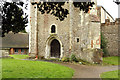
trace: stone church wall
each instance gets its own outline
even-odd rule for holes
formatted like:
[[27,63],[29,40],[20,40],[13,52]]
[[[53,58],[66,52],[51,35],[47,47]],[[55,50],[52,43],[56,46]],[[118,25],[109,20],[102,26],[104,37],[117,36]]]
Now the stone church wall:
[[113,56],[117,56],[118,54],[118,50],[120,46],[119,44],[118,46],[118,40],[119,42],[118,38],[119,40],[118,32],[119,34],[120,36],[120,33],[118,31],[119,29],[118,30],[119,26],[117,25],[120,25],[120,19],[116,19],[116,21],[114,22],[110,22],[107,18],[104,24],[101,24],[101,30],[103,35],[107,41],[107,47],[109,55]]
[[[83,59],[89,62],[94,62],[93,59],[94,55],[94,51],[88,49],[93,49],[97,48],[100,49],[100,44],[96,44],[96,41],[99,39],[100,35],[100,23],[95,21],[92,22],[90,19],[90,14],[88,13],[84,13],[83,11],[79,11],[79,9],[73,7],[73,5],[68,4],[64,4],[66,5],[62,6],[70,11],[66,19],[65,17],[64,21],[57,20],[55,16],[48,14],[41,14],[36,7],[31,5],[31,18],[30,37],[29,36],[30,40],[30,54],[35,56],[37,51],[38,51],[38,56],[43,56],[46,58],[50,58],[50,46],[51,42],[53,39],[57,39],[60,43],[61,47],[61,52],[60,59],[64,57],[69,57],[73,54],[75,54],[77,58]],[[55,25],[56,29],[56,33],[51,33],[51,26],[54,25]],[[90,42],[93,41],[93,43]],[[92,43],[92,47],[91,45]]]
[[30,3],[30,27],[29,40],[29,52],[31,56],[35,56],[36,54],[36,29],[37,23],[36,25],[37,19],[37,18],[36,14],[37,16],[36,12],[37,14],[36,9],[36,5],[32,6],[31,5]]
[[[69,18],[69,14],[68,16],[64,21],[56,20],[56,17],[52,16],[54,15],[47,14],[41,15],[41,14],[38,10],[38,26],[37,24],[38,28],[38,43],[39,41],[38,46],[38,51],[39,55],[41,55],[45,57],[51,57],[49,55],[47,56],[46,52],[48,51],[47,45],[49,48],[50,43],[48,42],[53,39],[51,38],[57,38],[57,41],[58,39],[61,43],[62,48],[63,46],[63,50],[61,51],[65,51],[61,53],[65,55],[69,54],[69,23],[70,25]],[[54,34],[51,33],[51,26],[54,25],[56,26],[56,33]],[[69,9],[69,6],[67,5],[64,6]]]

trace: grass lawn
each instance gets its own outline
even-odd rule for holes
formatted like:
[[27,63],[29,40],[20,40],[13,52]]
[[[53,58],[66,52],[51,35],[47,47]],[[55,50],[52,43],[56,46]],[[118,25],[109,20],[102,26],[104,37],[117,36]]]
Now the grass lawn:
[[[102,73],[100,76],[102,78],[118,78],[118,70],[114,70],[116,71],[111,71]],[[120,71],[120,70],[119,69],[119,71]],[[120,77],[120,74],[119,75]]]
[[2,59],[0,59],[0,80],[1,80],[2,76],[2,64],[1,66],[2,62]]
[[[105,78],[102,80],[115,80],[119,77],[118,76],[120,76],[120,74],[118,75],[118,73],[120,70],[119,71],[117,70],[113,71],[111,71],[102,73],[100,76],[101,78]],[[104,57],[103,59],[103,63],[101,64],[106,65],[119,65],[118,61],[119,63],[118,59],[120,59],[120,57],[114,56],[110,57]],[[115,78],[113,79],[109,79],[110,78]],[[106,79],[107,77],[108,79]],[[119,78],[119,80],[120,80],[120,79]]]
[[[30,61],[26,60],[12,59],[2,59],[2,77],[5,78],[72,78],[74,72],[73,69],[57,64],[52,63],[48,62],[38,61]],[[21,58],[20,56],[18,57],[16,58],[18,58],[22,59]],[[17,55],[12,55],[15,56]]]
[[103,57],[103,65],[118,65],[118,57],[120,60],[120,57],[116,56],[111,56],[113,57]]
[[29,57],[28,55],[8,55],[16,59],[25,59]]

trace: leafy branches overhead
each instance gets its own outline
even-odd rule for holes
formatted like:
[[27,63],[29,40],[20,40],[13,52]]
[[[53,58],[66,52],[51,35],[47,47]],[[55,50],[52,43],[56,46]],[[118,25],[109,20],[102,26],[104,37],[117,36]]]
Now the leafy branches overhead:
[[2,13],[2,36],[5,36],[5,33],[9,33],[7,32],[11,31],[15,33],[17,33],[23,30],[25,30],[25,27],[28,25],[26,25],[28,22],[27,15],[24,15],[23,9],[17,6],[21,6],[22,7],[24,3],[22,2],[17,3],[19,2],[5,2],[3,7],[2,10],[3,8]]
[[95,3],[93,2],[73,2],[73,4],[75,7],[80,9],[80,11],[83,10],[86,14],[88,12],[90,8],[88,7],[91,6],[92,8]]
[[42,3],[41,2],[37,3],[31,3],[34,4],[32,5],[37,4],[37,8],[38,6],[40,13],[41,11],[41,14],[47,13],[48,14],[54,15],[54,16],[58,18],[56,19],[60,19],[58,20],[63,21],[66,16],[67,18],[67,14],[69,14],[67,9],[64,9],[62,6],[66,3],[64,2],[46,2]]
[[[41,13],[42,14],[47,13],[48,14],[55,15],[53,16],[57,17],[57,21],[59,19],[61,21],[62,21],[66,18],[67,18],[68,13],[69,15],[69,10],[67,9],[65,9],[62,7],[65,3],[65,1],[61,2],[38,2],[40,3],[34,2],[30,4],[34,5],[37,4],[37,7]],[[89,6],[91,6],[91,8],[94,4],[94,2],[73,2],[74,7],[79,8],[81,9],[79,10],[82,10],[87,13],[89,10]]]

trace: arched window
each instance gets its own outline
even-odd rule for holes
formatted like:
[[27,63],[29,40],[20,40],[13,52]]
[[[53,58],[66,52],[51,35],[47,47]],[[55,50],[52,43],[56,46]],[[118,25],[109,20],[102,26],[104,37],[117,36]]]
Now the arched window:
[[52,25],[51,29],[51,33],[55,33],[56,31],[55,25]]

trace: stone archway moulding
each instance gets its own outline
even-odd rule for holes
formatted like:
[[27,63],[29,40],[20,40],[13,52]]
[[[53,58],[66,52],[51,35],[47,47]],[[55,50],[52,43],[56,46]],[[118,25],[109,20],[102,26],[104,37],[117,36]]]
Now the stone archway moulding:
[[50,43],[55,39],[59,41],[60,45],[60,60],[63,56],[63,46],[60,40],[57,35],[50,35],[47,40],[46,43],[45,56],[46,59],[50,58],[54,58],[50,56]]

